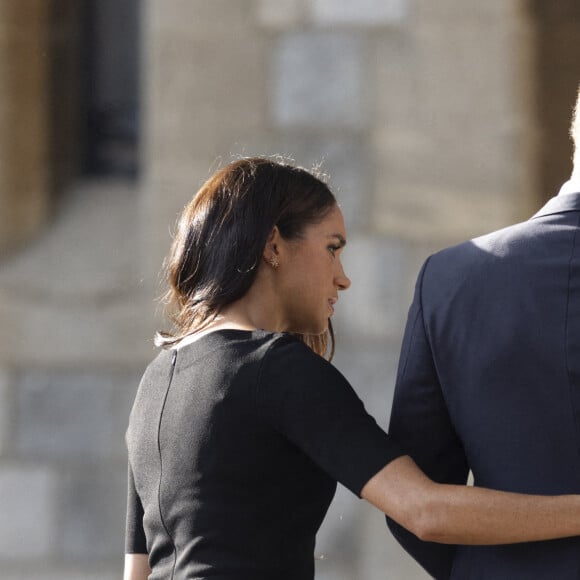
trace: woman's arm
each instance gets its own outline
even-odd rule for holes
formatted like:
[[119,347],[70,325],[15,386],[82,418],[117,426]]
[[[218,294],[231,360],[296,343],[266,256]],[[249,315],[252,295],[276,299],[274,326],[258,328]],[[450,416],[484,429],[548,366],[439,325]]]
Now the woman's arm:
[[361,496],[424,541],[454,544],[477,544],[481,545],[502,544],[552,539],[580,535],[580,495],[546,496],[520,494],[459,485],[438,484],[429,479],[407,455],[391,462],[372,478],[362,489]]
[[125,563],[123,580],[146,580],[151,572],[148,561],[148,554],[125,554]]

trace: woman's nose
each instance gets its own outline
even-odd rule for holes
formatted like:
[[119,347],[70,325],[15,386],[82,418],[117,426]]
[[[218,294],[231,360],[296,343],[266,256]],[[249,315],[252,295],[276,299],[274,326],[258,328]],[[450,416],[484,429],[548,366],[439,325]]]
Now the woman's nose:
[[342,266],[341,266],[339,275],[336,280],[337,284],[339,290],[345,290],[349,288],[351,284],[351,280],[347,277]]

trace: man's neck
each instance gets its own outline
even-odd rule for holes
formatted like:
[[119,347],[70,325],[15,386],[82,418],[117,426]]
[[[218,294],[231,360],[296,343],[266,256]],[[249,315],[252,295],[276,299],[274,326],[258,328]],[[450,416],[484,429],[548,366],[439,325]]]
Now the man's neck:
[[580,193],[580,171],[574,171],[571,176],[569,180],[563,184],[559,192],[559,195],[562,195],[574,193]]

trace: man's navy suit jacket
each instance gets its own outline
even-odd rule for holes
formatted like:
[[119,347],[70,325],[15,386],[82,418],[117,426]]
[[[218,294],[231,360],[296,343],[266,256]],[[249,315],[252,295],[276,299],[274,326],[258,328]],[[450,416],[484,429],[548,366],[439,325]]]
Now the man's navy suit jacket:
[[[439,482],[464,484],[471,468],[476,486],[536,494],[580,494],[580,193],[553,197],[532,219],[440,252],[428,258],[420,273],[404,336],[389,431],[430,477]],[[557,580],[580,579],[580,538],[500,546],[445,546],[421,541],[389,520],[389,527],[403,547],[435,578],[461,580]]]

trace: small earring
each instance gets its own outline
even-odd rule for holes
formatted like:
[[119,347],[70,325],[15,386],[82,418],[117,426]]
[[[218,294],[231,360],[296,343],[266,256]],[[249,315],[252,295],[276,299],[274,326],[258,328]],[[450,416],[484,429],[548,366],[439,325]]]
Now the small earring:
[[268,259],[268,263],[272,266],[273,269],[277,270],[280,264],[276,256],[273,256]]

